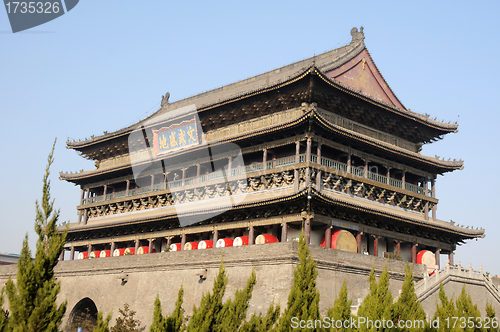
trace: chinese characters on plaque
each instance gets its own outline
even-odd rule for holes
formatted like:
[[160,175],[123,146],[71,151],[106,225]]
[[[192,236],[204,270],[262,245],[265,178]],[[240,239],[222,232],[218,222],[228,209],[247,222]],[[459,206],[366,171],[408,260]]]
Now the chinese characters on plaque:
[[162,128],[159,130],[153,130],[154,138],[153,143],[156,155],[171,153],[171,152],[193,146],[199,145],[196,120],[194,117],[192,120],[184,121],[179,124],[174,124],[166,128]]

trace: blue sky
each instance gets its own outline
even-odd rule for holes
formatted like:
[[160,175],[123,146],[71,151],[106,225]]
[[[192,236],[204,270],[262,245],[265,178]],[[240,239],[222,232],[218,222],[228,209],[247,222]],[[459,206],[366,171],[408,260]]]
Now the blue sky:
[[163,93],[170,92],[170,102],[234,82],[350,43],[350,28],[364,26],[366,44],[376,64],[395,93],[407,108],[440,119],[459,123],[459,132],[424,148],[424,154],[465,160],[465,169],[437,178],[438,218],[486,229],[486,238],[470,242],[458,249],[456,259],[477,269],[483,264],[485,271],[500,275],[500,261],[497,254],[500,229],[498,213],[498,178],[500,159],[497,150],[500,114],[497,100],[499,88],[499,66],[496,60],[499,49],[498,17],[500,4],[496,2],[436,2],[316,1],[234,2],[94,1],[81,1],[72,11],[53,21],[23,32],[12,34],[6,12],[0,9],[0,132],[1,174],[0,251],[19,253],[24,235],[28,232],[32,249],[36,239],[34,232],[35,200],[40,198],[43,172],[53,140],[58,137],[52,174],[52,193],[63,220],[76,221],[76,206],[79,201],[79,188],[58,179],[58,172],[93,168],[93,164],[65,147],[66,138],[81,139],[127,126],[158,110]]

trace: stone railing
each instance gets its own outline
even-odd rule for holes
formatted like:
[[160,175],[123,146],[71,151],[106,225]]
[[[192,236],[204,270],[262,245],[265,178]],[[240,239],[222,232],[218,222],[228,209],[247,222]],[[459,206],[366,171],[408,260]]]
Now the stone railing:
[[439,290],[440,284],[450,278],[466,283],[470,283],[483,284],[491,291],[493,296],[495,296],[500,302],[500,292],[497,286],[493,282],[490,275],[484,273],[482,265],[479,267],[479,271],[472,269],[472,264],[469,264],[467,268],[462,267],[460,261],[455,265],[450,265],[447,259],[446,264],[443,268],[435,270],[431,276],[424,272],[424,278],[415,284],[415,291],[419,300],[421,300],[427,297],[433,293]]

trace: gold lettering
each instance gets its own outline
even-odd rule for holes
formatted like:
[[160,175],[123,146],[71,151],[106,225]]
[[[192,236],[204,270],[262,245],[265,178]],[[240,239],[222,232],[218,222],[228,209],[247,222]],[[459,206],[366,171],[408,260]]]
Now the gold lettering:
[[170,146],[173,147],[178,145],[178,144],[175,137],[175,131],[172,131],[169,137],[170,137]]
[[189,126],[189,131],[188,129],[187,133],[189,136],[189,140],[188,140],[189,142],[194,141],[196,142],[197,141],[194,137],[193,135],[194,133],[194,128],[191,126]]
[[186,132],[182,129],[180,129],[179,136],[179,142],[180,146],[182,144],[187,144],[185,137]]
[[165,135],[163,134],[159,139],[159,148],[162,149],[168,149],[169,146],[166,139]]

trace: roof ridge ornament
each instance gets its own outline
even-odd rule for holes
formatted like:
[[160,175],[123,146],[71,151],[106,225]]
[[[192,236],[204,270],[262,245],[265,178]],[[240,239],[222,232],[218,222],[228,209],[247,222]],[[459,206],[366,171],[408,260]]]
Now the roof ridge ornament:
[[351,32],[352,39],[350,44],[355,44],[361,42],[363,42],[364,38],[365,38],[364,35],[363,29],[364,30],[363,26],[361,26],[359,31],[358,33],[358,29],[356,27],[352,28],[350,34]]
[[161,106],[162,108],[169,104],[169,103],[168,99],[169,101],[170,93],[168,92],[164,95],[162,95]]

